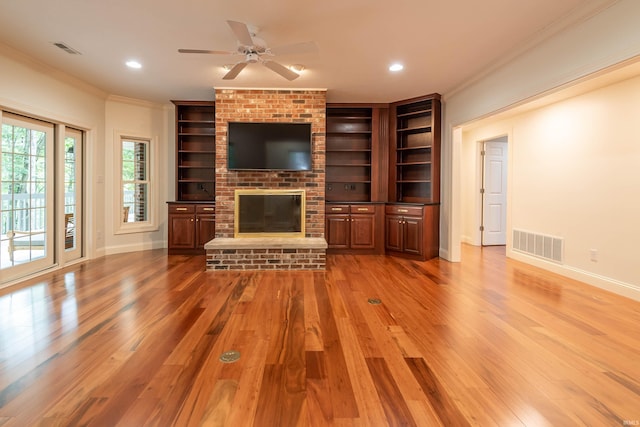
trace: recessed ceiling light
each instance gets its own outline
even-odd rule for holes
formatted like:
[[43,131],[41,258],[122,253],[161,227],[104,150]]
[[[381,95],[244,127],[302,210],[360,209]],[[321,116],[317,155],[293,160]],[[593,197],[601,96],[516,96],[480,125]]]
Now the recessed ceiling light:
[[142,64],[137,61],[133,60],[130,60],[126,62],[126,64],[129,68],[138,69],[142,68]]
[[294,64],[290,66],[289,65],[289,69],[295,72],[299,73],[305,70],[305,66],[301,64]]
[[393,72],[401,71],[404,68],[402,64],[398,63],[395,63],[389,66],[389,70]]

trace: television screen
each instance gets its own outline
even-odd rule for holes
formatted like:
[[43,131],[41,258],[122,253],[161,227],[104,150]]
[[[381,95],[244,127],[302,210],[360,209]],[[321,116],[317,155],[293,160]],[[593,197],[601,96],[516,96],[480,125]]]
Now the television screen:
[[290,170],[297,171],[311,170],[311,123],[306,123],[250,122],[228,122],[228,170]]

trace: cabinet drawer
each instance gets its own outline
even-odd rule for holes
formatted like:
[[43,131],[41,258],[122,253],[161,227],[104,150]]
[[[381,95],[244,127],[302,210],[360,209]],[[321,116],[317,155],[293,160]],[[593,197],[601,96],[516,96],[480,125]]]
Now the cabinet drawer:
[[196,212],[202,214],[215,214],[215,206],[211,205],[196,205]]
[[183,204],[185,205],[177,204],[170,204],[169,207],[168,212],[171,213],[195,213],[195,205],[191,204]]
[[325,204],[325,213],[349,213],[349,205],[331,205],[327,204],[326,206]]
[[422,216],[423,211],[423,207],[414,206],[394,205],[386,205],[386,214],[404,215],[417,216]]
[[351,205],[350,208],[350,213],[354,214],[358,214],[358,213],[362,214],[367,213],[375,213],[375,206],[373,205]]

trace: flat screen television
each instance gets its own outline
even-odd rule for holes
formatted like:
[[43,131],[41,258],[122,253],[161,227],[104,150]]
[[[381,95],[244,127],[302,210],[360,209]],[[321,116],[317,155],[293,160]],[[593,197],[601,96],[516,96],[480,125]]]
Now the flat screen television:
[[312,169],[311,154],[312,135],[311,130],[311,123],[253,122],[228,122],[228,170],[273,170],[306,171]]

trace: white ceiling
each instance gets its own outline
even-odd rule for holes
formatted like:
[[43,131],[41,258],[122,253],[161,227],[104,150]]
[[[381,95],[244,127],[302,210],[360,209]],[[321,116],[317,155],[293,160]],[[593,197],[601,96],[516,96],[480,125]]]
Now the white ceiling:
[[[0,42],[44,63],[87,82],[110,94],[163,103],[173,99],[213,100],[214,88],[226,87],[269,88],[327,88],[329,102],[390,102],[436,92],[447,94],[540,39],[613,2],[606,0],[277,0],[0,0]],[[307,66],[300,78],[290,82],[259,64],[251,64],[233,81],[222,80],[222,66],[240,60],[238,56],[183,54],[177,52],[178,48],[236,50],[236,40],[225,20],[241,21],[259,28],[258,34],[270,47],[315,40],[319,53],[276,56],[275,60],[285,65],[299,63]],[[53,46],[53,42],[63,42],[82,54],[71,55]],[[405,70],[394,74],[387,70],[393,61],[404,62]],[[124,63],[129,59],[136,59],[144,65],[140,70],[129,70]]]

